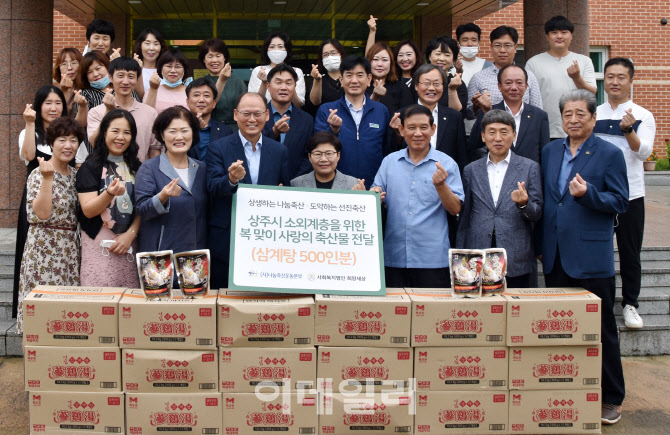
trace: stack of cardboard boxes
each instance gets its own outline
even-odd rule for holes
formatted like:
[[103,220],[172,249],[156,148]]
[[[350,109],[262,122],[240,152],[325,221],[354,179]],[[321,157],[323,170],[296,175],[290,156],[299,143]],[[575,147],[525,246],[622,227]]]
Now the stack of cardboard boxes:
[[83,432],[110,433],[124,433],[124,397],[121,387],[120,351],[118,345],[118,315],[119,303],[124,289],[108,288],[61,287],[42,286],[35,289],[23,300],[23,319],[25,367],[25,389],[29,391],[30,433],[50,432],[77,433]]
[[600,433],[600,300],[587,291],[575,289],[508,290],[505,295],[470,299],[453,298],[449,292],[424,289],[388,289],[384,297],[287,295],[222,290],[198,299],[185,299],[177,293],[172,299],[148,300],[140,290],[38,287],[24,301],[24,327],[26,388],[30,393],[31,432],[124,433],[134,435],[178,431],[211,434],[239,435],[269,432],[292,434],[396,433],[435,434],[485,433]]
[[316,383],[316,349],[314,345],[314,299],[311,295],[295,296],[221,290],[217,306],[218,319],[219,369],[219,388],[223,395],[223,422],[222,433],[229,435],[242,435],[263,432],[278,432],[289,435],[316,434],[318,423]]

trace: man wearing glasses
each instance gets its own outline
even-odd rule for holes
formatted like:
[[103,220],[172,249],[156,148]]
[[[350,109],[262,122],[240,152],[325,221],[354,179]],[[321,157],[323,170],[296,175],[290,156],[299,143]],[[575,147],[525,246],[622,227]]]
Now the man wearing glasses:
[[[491,32],[490,36],[493,59],[493,66],[482,70],[475,74],[471,79],[468,86],[468,119],[474,118],[480,110],[485,113],[491,110],[492,106],[502,101],[503,97],[498,87],[498,71],[507,65],[513,64],[517,49],[518,33],[515,28],[507,26],[499,26]],[[523,102],[541,109],[543,108],[542,98],[538,82],[534,74],[528,70],[528,87],[523,97]]]
[[241,95],[234,111],[234,117],[239,129],[238,134],[233,134],[211,143],[208,148],[206,160],[208,189],[212,203],[208,226],[208,241],[211,257],[211,288],[228,288],[228,272],[232,197],[240,183],[262,185],[288,185],[288,151],[284,145],[270,138],[261,136],[262,130],[269,118],[269,114],[264,97],[257,93],[246,93]]

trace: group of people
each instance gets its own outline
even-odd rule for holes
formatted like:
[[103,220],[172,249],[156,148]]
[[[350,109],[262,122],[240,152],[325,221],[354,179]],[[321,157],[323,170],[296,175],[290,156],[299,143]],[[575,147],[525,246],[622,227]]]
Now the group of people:
[[[376,39],[376,18],[370,16],[366,56],[346,56],[344,46],[334,38],[323,41],[312,69],[309,93],[303,72],[291,65],[292,44],[286,32],[271,32],[262,44],[262,64],[253,69],[248,86],[232,74],[229,51],[223,40],[209,39],[200,46],[199,59],[209,74],[193,81],[190,63],[153,28],[142,31],[130,58],[111,48],[115,32],[110,22],[95,20],[87,28],[90,52],[82,56],[75,47],[61,50],[54,69],[55,85],[42,86],[24,112],[25,128],[19,138],[20,154],[29,169],[17,236],[18,302],[37,284],[138,287],[138,280],[133,253],[146,251],[210,249],[212,289],[228,287],[232,197],[240,183],[325,189],[368,190],[378,192],[384,213],[384,263],[388,287],[450,287],[449,248],[505,248],[508,256],[507,287],[537,287],[537,259],[541,258],[547,286],[581,286],[602,297],[603,385],[603,423],[619,421],[624,385],[613,306],[615,294],[613,236],[616,232],[621,264],[626,324],[631,327],[643,326],[635,309],[640,288],[640,254],[644,221],[644,187],[642,163],[652,151],[656,125],[651,113],[630,101],[635,66],[626,58],[611,58],[604,67],[606,103],[597,106],[595,77],[591,58],[569,51],[575,27],[564,17],[556,16],[545,23],[548,51],[529,59],[525,68],[514,63],[519,34],[513,27],[501,26],[490,32],[491,61],[477,57],[482,37],[480,28],[472,23],[458,26],[455,39],[445,35],[431,39],[423,52],[409,39],[392,48]],[[18,328],[23,324],[19,306]]]

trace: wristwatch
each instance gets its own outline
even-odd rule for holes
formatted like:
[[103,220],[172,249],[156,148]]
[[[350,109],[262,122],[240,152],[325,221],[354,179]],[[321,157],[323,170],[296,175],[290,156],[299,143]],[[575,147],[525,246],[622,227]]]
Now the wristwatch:
[[521,206],[517,205],[518,209],[522,211],[526,209],[527,205],[528,204],[525,204]]
[[625,135],[630,134],[633,132],[633,127],[631,126],[627,127],[629,128],[624,129],[622,128],[621,130]]

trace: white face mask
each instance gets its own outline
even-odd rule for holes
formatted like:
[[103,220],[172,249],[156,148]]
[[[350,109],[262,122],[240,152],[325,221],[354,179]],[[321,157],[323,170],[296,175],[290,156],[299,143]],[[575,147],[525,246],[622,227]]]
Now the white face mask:
[[283,62],[287,56],[287,51],[281,50],[273,50],[267,52],[268,57],[272,63],[277,64],[279,64]]
[[327,71],[332,72],[337,71],[340,69],[341,61],[341,56],[332,56],[332,55],[323,59],[323,65]]
[[473,47],[460,47],[460,53],[467,59],[471,59],[477,56],[479,48],[480,47],[477,46]]

